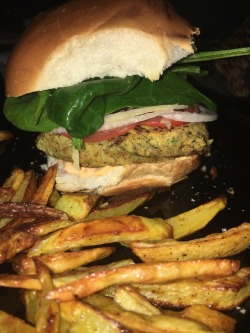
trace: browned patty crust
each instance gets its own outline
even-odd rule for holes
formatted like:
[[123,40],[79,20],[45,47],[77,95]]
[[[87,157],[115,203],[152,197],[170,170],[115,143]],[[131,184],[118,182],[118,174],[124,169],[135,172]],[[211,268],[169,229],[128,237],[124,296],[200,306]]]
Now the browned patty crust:
[[[153,162],[155,163],[164,161],[169,158],[191,155],[193,154],[202,155],[208,153],[212,142],[209,138],[208,132],[205,124],[201,123],[191,123],[187,125],[178,127],[171,130],[166,129],[138,126],[126,134],[115,138],[95,143],[86,143],[84,148],[80,152],[80,162],[81,166],[92,167],[112,166],[139,163]],[[72,152],[73,148],[71,139],[59,134],[51,133],[44,133],[39,135],[37,142],[37,147],[48,155],[52,156],[59,159],[72,162]]]

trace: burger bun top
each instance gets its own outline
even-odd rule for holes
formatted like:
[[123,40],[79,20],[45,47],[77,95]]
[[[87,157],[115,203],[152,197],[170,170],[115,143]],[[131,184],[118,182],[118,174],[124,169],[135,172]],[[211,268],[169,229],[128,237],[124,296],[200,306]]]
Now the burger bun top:
[[123,78],[127,76],[136,75],[145,77],[152,81],[157,80],[166,68],[182,58],[194,52],[192,40],[192,35],[200,33],[198,29],[190,25],[187,21],[176,14],[172,7],[162,0],[73,0],[49,11],[40,13],[26,29],[9,57],[6,72],[6,97],[16,97],[32,92],[74,85],[91,78],[101,78],[109,76]]

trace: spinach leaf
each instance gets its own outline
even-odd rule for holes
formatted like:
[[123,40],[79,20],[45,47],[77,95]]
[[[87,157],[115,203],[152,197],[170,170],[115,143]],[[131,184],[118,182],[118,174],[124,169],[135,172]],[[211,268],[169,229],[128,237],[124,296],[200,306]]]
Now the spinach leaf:
[[128,91],[135,88],[141,78],[137,76],[123,78],[110,78],[93,80],[69,87],[58,89],[48,98],[46,105],[47,114],[49,118],[60,126],[66,128],[71,135],[76,138],[83,138],[94,132],[104,124],[104,118],[106,111],[106,100],[107,96],[115,94],[118,95],[124,94]]
[[215,110],[216,106],[211,100],[201,93],[186,81],[186,75],[177,74],[169,70],[157,81],[152,82],[147,79],[136,76],[126,77],[125,79],[119,78],[109,78],[92,80],[68,87],[53,90],[30,94],[16,98],[7,98],[4,107],[4,112],[8,120],[18,127],[25,130],[38,132],[49,131],[57,127],[64,127],[73,138],[80,139],[84,138],[99,129],[104,122],[104,116],[124,108],[168,104],[182,104],[191,105],[199,103],[203,104],[210,109]]
[[21,129],[27,131],[39,132],[43,132],[50,131],[59,126],[49,119],[47,113],[45,109],[46,102],[51,93],[50,91],[44,91],[39,93],[33,93],[25,95],[18,97],[10,97],[6,98],[3,109],[5,116],[12,124]]

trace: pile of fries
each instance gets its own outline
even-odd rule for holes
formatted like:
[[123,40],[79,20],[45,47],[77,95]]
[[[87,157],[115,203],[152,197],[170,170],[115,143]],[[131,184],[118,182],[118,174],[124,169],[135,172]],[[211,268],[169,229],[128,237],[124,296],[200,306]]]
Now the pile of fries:
[[[80,193],[59,193],[55,188],[56,166],[52,166],[38,181],[33,170],[25,171],[16,167],[0,189],[0,263],[11,263],[14,273],[0,273],[0,287],[19,288],[25,308],[25,318],[19,318],[0,310],[0,322],[1,332],[44,332],[48,333],[85,332],[145,332],[160,333],[164,332],[179,333],[187,332],[198,333],[208,332],[227,333],[235,333],[236,321],[221,311],[233,309],[250,297],[250,267],[242,267],[241,262],[230,257],[247,249],[250,245],[250,223],[245,222],[238,226],[221,233],[211,234],[201,238],[195,238],[195,232],[205,227],[227,204],[227,198],[222,195],[189,211],[168,219],[146,217],[133,215],[133,211],[155,195],[151,192],[131,194],[105,199],[100,196]],[[122,250],[131,252],[130,258],[114,261],[114,253]],[[185,238],[194,234],[192,240],[182,240]]]

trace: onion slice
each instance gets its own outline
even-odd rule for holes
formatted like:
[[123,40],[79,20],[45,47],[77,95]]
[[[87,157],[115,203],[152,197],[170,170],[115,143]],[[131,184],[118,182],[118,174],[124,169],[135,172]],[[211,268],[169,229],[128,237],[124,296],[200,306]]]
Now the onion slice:
[[[173,104],[175,105],[162,105],[152,106],[127,110],[123,110],[112,114],[106,115],[104,119],[104,123],[102,127],[98,129],[98,132],[110,130],[118,128],[123,126],[127,126],[133,124],[143,121],[159,116],[163,117],[164,122],[164,118],[167,125],[169,120],[173,120],[185,122],[206,122],[215,121],[218,117],[217,113],[208,109],[201,105],[197,105],[195,112],[186,105]],[[58,128],[53,131],[55,133],[64,133],[67,131],[62,128]]]
[[202,106],[198,105],[198,112],[192,112],[188,111],[188,106],[184,105],[161,105],[157,106],[153,106],[134,109],[124,111],[120,111],[116,113],[105,116],[105,121],[102,127],[98,131],[108,130],[128,125],[139,122],[158,116],[160,116],[167,119],[171,119],[186,122],[208,122],[213,121],[217,119],[217,114],[214,112]]

